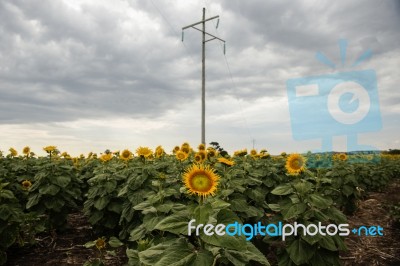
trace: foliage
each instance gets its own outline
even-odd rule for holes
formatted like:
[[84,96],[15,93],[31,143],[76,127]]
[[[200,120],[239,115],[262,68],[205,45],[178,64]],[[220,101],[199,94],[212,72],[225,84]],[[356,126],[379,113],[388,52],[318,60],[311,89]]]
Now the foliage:
[[[400,176],[400,156],[391,153],[381,154],[306,154],[306,169],[299,168],[295,175],[288,174],[286,167],[290,154],[283,153],[278,156],[270,156],[267,151],[239,150],[232,157],[214,141],[208,149],[200,145],[197,152],[186,143],[174,151],[184,152],[185,156],[177,158],[176,154],[166,154],[159,146],[154,154],[147,146],[137,150],[138,156],[121,157],[119,153],[106,152],[97,158],[92,153],[89,157],[70,158],[66,153],[63,159],[53,145],[45,148],[49,156],[37,157],[27,154],[18,157],[15,153],[0,158],[0,264],[5,262],[7,248],[14,244],[31,243],[36,232],[55,229],[60,230],[65,228],[67,215],[82,208],[97,235],[107,236],[87,243],[87,247],[96,247],[99,251],[98,258],[88,261],[86,265],[103,265],[104,255],[112,251],[95,242],[101,239],[109,246],[125,244],[130,265],[248,265],[254,262],[258,265],[269,265],[266,256],[269,250],[277,254],[279,265],[337,265],[339,261],[338,251],[346,249],[342,238],[338,236],[291,236],[282,241],[281,237],[255,236],[250,242],[243,236],[207,236],[201,230],[198,236],[188,232],[188,221],[195,219],[196,223],[227,224],[236,222],[240,224],[270,223],[334,224],[343,223],[347,220],[343,213],[352,213],[356,210],[358,201],[367,195],[368,191],[383,190],[391,179]],[[202,163],[219,176],[215,193],[200,193],[203,197],[192,195],[183,181],[184,173],[195,163]],[[398,210],[398,206],[392,208],[392,217],[397,218]]]

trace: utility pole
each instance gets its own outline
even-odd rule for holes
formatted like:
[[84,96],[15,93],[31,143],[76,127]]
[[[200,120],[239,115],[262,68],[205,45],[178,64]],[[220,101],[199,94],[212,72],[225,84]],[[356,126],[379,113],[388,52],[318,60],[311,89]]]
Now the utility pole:
[[[218,19],[217,26],[218,28],[219,16],[215,16],[207,19],[205,19],[205,8],[203,8],[203,13],[202,20],[200,21],[184,27],[182,29],[182,40],[183,42],[184,34],[184,30],[189,28],[193,28],[201,32],[202,32],[202,96],[201,105],[202,109],[201,114],[201,143],[205,145],[205,46],[206,42],[216,39],[223,42],[224,44],[224,54],[225,52],[225,40],[223,40],[211,34],[206,32],[205,26],[205,22],[210,21],[214,19]],[[202,29],[195,28],[198,24],[202,24]],[[206,40],[206,39],[206,35],[210,36],[213,38]]]

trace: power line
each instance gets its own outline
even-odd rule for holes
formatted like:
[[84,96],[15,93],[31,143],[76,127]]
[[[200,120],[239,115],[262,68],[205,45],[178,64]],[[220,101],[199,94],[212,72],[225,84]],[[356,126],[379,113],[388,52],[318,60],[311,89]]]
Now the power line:
[[[233,87],[234,94],[233,94],[237,101],[238,101],[240,110],[240,115],[245,124],[246,129],[251,141],[253,141],[253,137],[249,128],[247,119],[246,119],[244,115],[243,108],[242,104],[240,100],[237,96],[236,94],[237,90],[237,86],[233,78],[233,77],[229,63],[225,52],[226,48],[227,47],[220,48],[223,49],[224,49],[224,60],[226,64],[227,69],[229,74],[230,80]],[[205,4],[207,8],[207,11],[211,10],[210,5],[209,5],[207,0],[204,0]],[[218,34],[219,36],[217,25],[214,24],[214,30],[217,36]],[[221,47],[221,42],[220,45]]]

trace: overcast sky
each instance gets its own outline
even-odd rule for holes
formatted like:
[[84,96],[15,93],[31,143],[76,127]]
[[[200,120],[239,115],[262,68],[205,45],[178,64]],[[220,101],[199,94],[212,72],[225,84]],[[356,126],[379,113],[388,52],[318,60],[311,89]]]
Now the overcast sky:
[[[220,21],[216,30],[217,20],[206,22],[207,32],[226,40],[226,55],[220,42],[215,40],[206,43],[206,142],[216,141],[229,151],[246,148],[266,149],[274,154],[282,152],[303,152],[321,147],[321,139],[299,141],[293,139],[286,83],[289,79],[348,71],[372,69],[376,72],[382,127],[380,131],[358,134],[358,141],[381,149],[400,148],[400,30],[400,1],[393,0],[347,1],[238,1],[215,1],[153,0],[149,1],[65,0],[0,0],[0,150],[5,151],[12,147],[20,150],[27,144],[38,154],[44,154],[42,146],[53,145],[74,155],[91,151],[98,152],[128,148],[134,150],[138,147],[163,145],[168,151],[185,141],[197,146],[201,139],[201,33],[193,29],[184,30],[184,43],[181,39],[182,27],[200,21],[202,17],[202,8],[206,7],[206,17],[220,15]],[[338,41],[347,39],[347,64],[342,67]],[[315,59],[318,50],[338,66],[334,70]],[[373,53],[371,58],[354,67],[350,64],[369,48]],[[334,150],[345,150],[346,136],[334,136]]]

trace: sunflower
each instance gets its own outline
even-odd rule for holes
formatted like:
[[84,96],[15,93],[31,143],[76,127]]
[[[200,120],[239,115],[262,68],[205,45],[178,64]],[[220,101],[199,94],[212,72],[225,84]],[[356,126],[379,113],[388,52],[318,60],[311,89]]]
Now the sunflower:
[[152,156],[153,152],[150,148],[146,147],[139,147],[138,149],[137,147],[136,153],[137,153],[139,157],[147,158]]
[[189,154],[191,149],[190,145],[186,142],[181,145],[181,149],[180,150],[188,154]]
[[25,180],[21,183],[23,188],[23,189],[28,190],[32,185],[32,184],[29,180]]
[[337,158],[342,161],[346,161],[348,157],[345,153],[341,153],[339,154],[338,154]]
[[257,156],[258,153],[257,152],[255,149],[253,149],[250,151],[250,155],[253,157]]
[[285,166],[289,174],[293,175],[297,175],[301,172],[305,170],[305,159],[302,155],[295,153],[289,156],[286,161],[286,165]]
[[106,242],[104,237],[100,237],[102,238],[98,238],[95,242],[95,245],[98,250],[100,250],[105,249],[106,245]]
[[48,153],[50,153],[56,150],[56,146],[47,146],[42,149]]
[[27,146],[23,148],[23,154],[28,155],[29,155],[30,151],[30,147],[28,146]]
[[13,157],[15,157],[19,154],[18,153],[15,149],[11,147],[9,150],[10,151],[10,155]]
[[219,162],[225,165],[229,166],[233,166],[235,163],[235,162],[225,158],[221,157],[222,158],[218,158],[218,162]]
[[173,152],[174,154],[180,150],[180,147],[179,146],[175,146],[173,150]]
[[197,163],[202,163],[203,161],[202,156],[200,154],[196,153],[194,157],[194,161]]
[[188,158],[188,154],[184,152],[179,150],[175,155],[178,160],[183,161],[187,159]]
[[199,196],[204,197],[211,195],[214,195],[217,189],[218,182],[220,177],[213,171],[216,171],[208,166],[194,164],[187,169],[183,177],[183,180],[185,185],[189,191],[190,194],[194,194]]
[[207,152],[205,150],[201,150],[196,154],[199,154],[201,156],[202,160],[205,160],[207,157]]
[[206,146],[205,148],[205,144],[199,144],[198,147],[199,152],[200,151],[205,150]]
[[123,150],[120,154],[120,156],[119,156],[121,160],[123,160],[127,162],[128,161],[131,159],[132,159],[133,155],[132,152],[127,149]]
[[207,154],[209,158],[215,157],[217,154],[216,150],[213,148],[208,148],[207,150]]
[[112,153],[104,153],[106,154],[102,154],[100,157],[100,160],[103,162],[107,162],[111,160],[113,156]]
[[247,149],[242,149],[244,150],[239,150],[234,152],[234,156],[243,156],[247,155]]
[[165,152],[163,148],[161,147],[163,146],[158,146],[157,148],[156,146],[155,155],[156,158],[160,158]]

